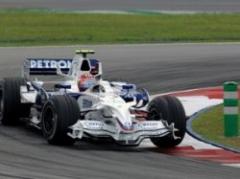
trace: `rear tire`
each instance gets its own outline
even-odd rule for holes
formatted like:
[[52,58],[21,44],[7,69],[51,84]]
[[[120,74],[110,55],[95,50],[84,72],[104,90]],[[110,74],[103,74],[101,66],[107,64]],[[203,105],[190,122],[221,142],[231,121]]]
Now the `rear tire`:
[[58,145],[73,145],[75,141],[75,140],[68,136],[67,133],[69,130],[69,126],[70,126],[76,123],[80,116],[80,112],[79,107],[77,101],[73,98],[69,96],[65,95],[60,95],[58,96],[54,96],[49,99],[46,103],[43,108],[42,115],[42,131],[44,136],[47,140],[49,144]]
[[171,133],[163,137],[156,137],[150,138],[153,143],[157,146],[161,148],[168,148],[173,147],[181,143],[184,137],[186,130],[186,118],[184,109],[181,103],[176,97],[172,96],[159,96],[161,97],[157,97],[151,101],[148,107],[149,114],[148,116],[148,120],[164,120],[169,125],[174,122],[174,127],[179,130],[175,132],[175,135],[180,138],[175,139]]
[[21,104],[20,87],[21,86],[26,84],[23,78],[6,78],[2,80],[1,103],[1,121],[3,125],[14,125],[18,123],[19,122],[19,118],[24,117],[28,117],[30,112],[30,105],[28,104]]

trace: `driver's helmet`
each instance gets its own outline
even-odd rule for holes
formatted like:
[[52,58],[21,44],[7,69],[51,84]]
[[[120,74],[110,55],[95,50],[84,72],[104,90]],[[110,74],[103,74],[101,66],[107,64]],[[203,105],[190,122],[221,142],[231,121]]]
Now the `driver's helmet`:
[[96,82],[94,77],[90,74],[86,74],[88,73],[84,74],[83,74],[79,77],[78,82],[78,87],[80,91],[84,91],[90,88],[95,85]]
[[99,65],[97,60],[93,60],[91,59],[89,60],[83,60],[82,64],[80,68],[81,73],[78,80],[78,87],[80,91],[84,91],[90,88],[96,84],[96,80],[95,77],[99,72]]

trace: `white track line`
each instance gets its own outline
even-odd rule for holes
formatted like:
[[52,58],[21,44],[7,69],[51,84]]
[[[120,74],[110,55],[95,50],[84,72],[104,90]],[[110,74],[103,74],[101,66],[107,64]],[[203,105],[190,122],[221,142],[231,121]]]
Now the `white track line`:
[[223,164],[221,165],[231,167],[240,168],[240,163],[235,163],[237,164]]

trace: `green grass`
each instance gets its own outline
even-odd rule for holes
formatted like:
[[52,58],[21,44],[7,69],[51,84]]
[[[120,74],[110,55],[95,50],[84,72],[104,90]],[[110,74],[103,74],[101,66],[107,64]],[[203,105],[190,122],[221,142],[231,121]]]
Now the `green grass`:
[[43,11],[37,10],[20,11],[18,10],[5,10],[0,12],[0,46],[25,45],[55,45],[76,44],[127,43],[148,43],[171,42],[205,42],[240,41],[240,14],[202,14],[188,15],[146,14],[90,14],[55,12],[44,10]]
[[216,107],[215,107],[209,111],[206,112],[199,116],[197,119],[193,120],[192,125],[193,130],[197,133],[201,135],[202,137],[211,141],[213,141],[220,144],[225,144],[223,145],[227,146],[240,149],[240,137],[225,137],[223,132],[224,132],[223,110],[223,106],[221,105]]

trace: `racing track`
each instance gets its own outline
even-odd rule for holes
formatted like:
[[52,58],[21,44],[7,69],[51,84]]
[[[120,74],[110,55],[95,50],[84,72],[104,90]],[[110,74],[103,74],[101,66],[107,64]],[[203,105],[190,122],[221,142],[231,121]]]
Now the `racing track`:
[[112,11],[117,10],[123,11],[130,10],[140,10],[145,9],[143,10],[177,11],[191,11],[210,12],[214,11],[227,12],[240,12],[240,2],[237,0],[197,0],[199,1],[193,0],[158,0],[120,0],[122,1],[116,0],[33,0],[0,0],[0,8],[47,8],[56,9],[79,10],[108,10]]
[[[103,145],[80,142],[73,147],[57,147],[48,145],[38,132],[33,130],[28,127],[17,127],[11,128],[0,126],[0,178],[20,178],[24,179],[41,178],[45,179],[76,178],[102,178],[106,179],[119,178],[135,178],[139,179],[152,178],[177,179],[186,179],[190,178],[199,179],[218,179],[225,178],[234,179],[239,178],[240,173],[239,169],[221,166],[215,163],[196,161],[192,159],[188,159],[165,155],[158,152],[156,148],[120,148],[116,146],[108,144]],[[201,45],[197,44],[193,45],[134,45],[90,46],[97,51],[97,56],[102,60],[104,69],[104,76],[111,80],[124,79],[134,82],[149,89],[153,93],[198,87],[219,85],[226,80],[240,80],[240,44],[230,45]],[[14,76],[20,74],[20,67],[25,57],[72,57],[74,51],[76,47],[36,47],[32,48],[0,48],[0,76]]]

